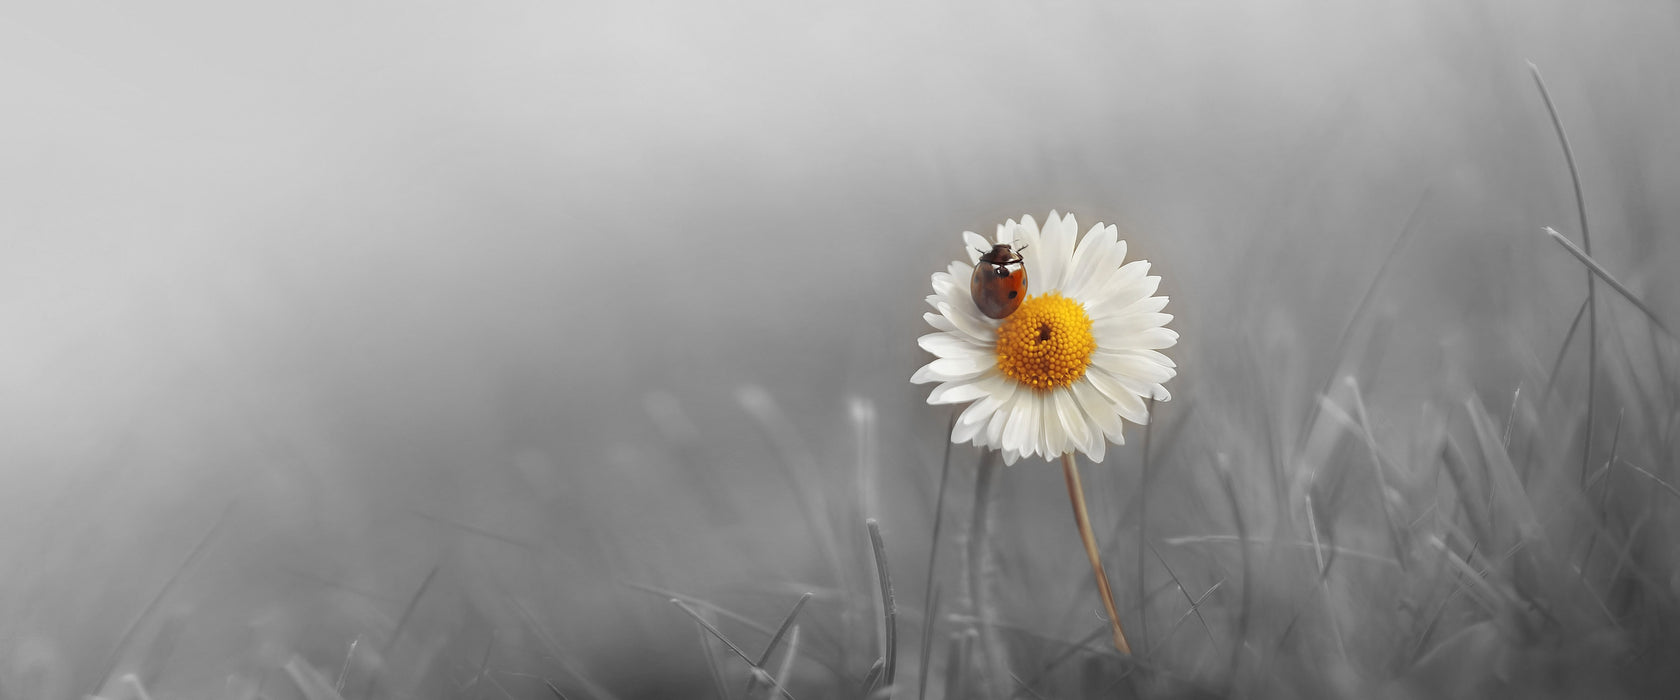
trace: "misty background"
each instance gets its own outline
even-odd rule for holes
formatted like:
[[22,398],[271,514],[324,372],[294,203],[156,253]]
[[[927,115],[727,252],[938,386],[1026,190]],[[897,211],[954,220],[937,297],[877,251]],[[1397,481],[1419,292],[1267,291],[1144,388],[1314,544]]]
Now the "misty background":
[[[1336,356],[1335,339],[1410,217],[1416,218],[1372,304],[1387,328],[1365,390],[1374,410],[1401,426],[1417,401],[1446,393],[1509,397],[1525,367],[1548,364],[1582,297],[1581,267],[1539,232],[1549,225],[1578,240],[1567,169],[1525,62],[1542,69],[1575,145],[1593,226],[1595,256],[1669,318],[1678,313],[1673,232],[1680,218],[1680,10],[1670,3],[1444,2],[1397,3],[365,3],[11,3],[0,9],[0,660],[48,689],[92,693],[108,665],[165,653],[169,685],[190,696],[296,649],[332,669],[353,637],[373,647],[435,566],[440,594],[415,610],[415,629],[452,629],[493,612],[473,601],[506,594],[537,602],[578,664],[607,679],[637,675],[623,659],[655,650],[697,669],[690,630],[663,640],[661,626],[684,624],[659,597],[624,592],[624,580],[728,598],[743,582],[820,580],[770,436],[744,405],[766,396],[847,500],[860,464],[879,477],[877,512],[909,591],[918,591],[947,412],[907,379],[928,357],[916,346],[930,273],[963,256],[959,233],[1054,209],[1118,225],[1134,256],[1152,260],[1181,336],[1173,406],[1214,407],[1234,394],[1288,397],[1275,420],[1295,425]],[[1013,520],[1072,550],[1055,474],[1030,462],[1003,473]],[[1117,487],[1131,447],[1087,471],[1093,494]],[[734,601],[774,621],[787,598]],[[1114,520],[1120,503],[1093,495],[1095,515]],[[170,580],[208,531],[214,534],[178,582]],[[139,626],[132,623],[162,587],[169,592]],[[860,443],[858,405],[875,426]]]

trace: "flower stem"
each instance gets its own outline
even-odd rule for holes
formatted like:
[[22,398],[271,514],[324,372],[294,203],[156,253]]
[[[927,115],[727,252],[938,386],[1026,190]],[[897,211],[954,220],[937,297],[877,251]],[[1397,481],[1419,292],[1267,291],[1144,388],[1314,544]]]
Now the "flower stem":
[[1112,628],[1112,636],[1115,647],[1124,656],[1131,656],[1131,650],[1123,633],[1109,583],[1102,565],[1090,523],[1074,453],[1067,453],[1062,456],[1063,469],[1078,530],[1093,570],[1099,593]]

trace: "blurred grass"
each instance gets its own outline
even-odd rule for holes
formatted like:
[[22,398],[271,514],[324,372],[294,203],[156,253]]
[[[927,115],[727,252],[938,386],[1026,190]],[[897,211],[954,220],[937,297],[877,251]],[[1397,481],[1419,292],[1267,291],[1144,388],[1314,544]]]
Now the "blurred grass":
[[[775,4],[414,7],[406,14],[323,3],[260,11],[186,2],[73,14],[52,6],[0,9],[0,230],[0,315],[8,343],[1,371],[0,697],[664,697],[723,691],[745,698],[750,670],[665,601],[676,597],[749,653],[765,648],[789,610],[811,593],[777,653],[753,660],[796,698],[858,697],[883,645],[876,564],[863,522],[875,517],[894,578],[898,635],[895,698],[928,676],[926,696],[1318,697],[1655,696],[1680,684],[1663,663],[1676,649],[1675,347],[1635,308],[1599,287],[1597,391],[1588,392],[1583,265],[1540,231],[1578,236],[1569,176],[1525,61],[1540,65],[1571,137],[1594,232],[1593,258],[1660,317],[1675,318],[1680,141],[1676,10],[1659,4],[1421,3],[1335,8],[1306,3],[1238,8],[1079,3],[1040,7],[850,3],[799,12]],[[1153,261],[1182,335],[1173,400],[1084,477],[1136,661],[1113,659],[1059,481],[1044,463],[985,469],[972,448],[953,449],[930,621],[924,593],[947,416],[910,384],[927,275],[960,253],[957,232],[1052,208],[1119,223],[1136,253]]]

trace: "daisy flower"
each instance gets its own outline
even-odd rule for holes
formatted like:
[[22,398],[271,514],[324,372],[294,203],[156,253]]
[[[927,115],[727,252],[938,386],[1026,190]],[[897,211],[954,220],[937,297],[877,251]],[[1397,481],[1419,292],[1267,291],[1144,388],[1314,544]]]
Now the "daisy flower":
[[1142,425],[1149,421],[1146,399],[1171,400],[1163,384],[1176,375],[1175,363],[1159,351],[1174,346],[1179,334],[1165,326],[1173,317],[1162,312],[1168,297],[1154,295],[1161,279],[1150,275],[1148,261],[1125,262],[1127,247],[1114,226],[1094,225],[1076,244],[1077,224],[1072,214],[1059,217],[1053,210],[1041,230],[1030,215],[998,226],[995,243],[1011,244],[1024,260],[1028,295],[1014,312],[1001,319],[988,318],[976,305],[968,281],[975,266],[994,243],[973,232],[963,232],[969,262],[953,261],[946,270],[932,274],[933,293],[926,300],[937,311],[923,316],[938,331],[918,338],[919,346],[938,357],[913,374],[912,383],[937,383],[927,399],[930,404],[969,404],[958,417],[950,440],[999,450],[1008,465],[1024,457],[1054,458],[1080,451],[1100,463],[1108,442],[1123,444],[1123,420]]

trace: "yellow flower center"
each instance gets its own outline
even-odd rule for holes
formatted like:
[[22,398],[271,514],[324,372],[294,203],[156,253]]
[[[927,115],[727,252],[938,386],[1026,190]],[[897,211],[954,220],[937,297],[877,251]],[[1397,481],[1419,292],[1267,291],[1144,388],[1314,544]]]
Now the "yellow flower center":
[[1092,322],[1078,302],[1053,292],[1043,295],[1030,296],[998,327],[995,350],[998,368],[1007,376],[1022,384],[1041,390],[1068,386],[1083,376],[1097,345],[1091,331]]

